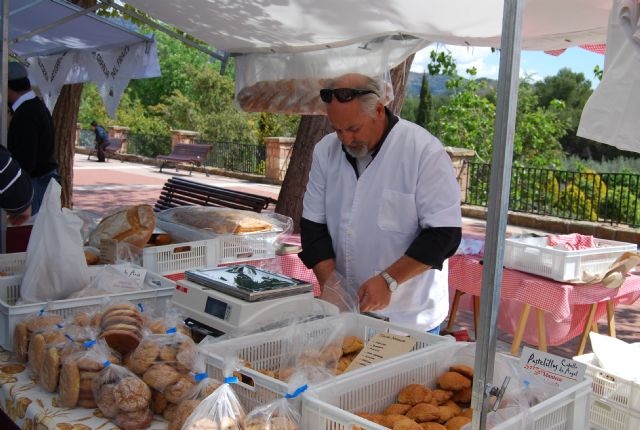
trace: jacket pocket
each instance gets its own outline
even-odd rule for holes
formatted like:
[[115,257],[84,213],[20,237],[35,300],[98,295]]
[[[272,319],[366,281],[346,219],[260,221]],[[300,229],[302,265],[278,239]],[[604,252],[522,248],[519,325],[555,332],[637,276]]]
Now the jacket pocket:
[[383,191],[380,203],[377,222],[378,226],[381,230],[390,231],[409,234],[414,233],[418,230],[418,220],[415,201],[415,195],[387,189]]

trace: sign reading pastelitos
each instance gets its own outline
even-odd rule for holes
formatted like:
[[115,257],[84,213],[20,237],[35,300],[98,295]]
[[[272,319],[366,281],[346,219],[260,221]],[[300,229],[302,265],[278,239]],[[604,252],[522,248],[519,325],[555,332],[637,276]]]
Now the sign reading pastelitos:
[[536,350],[529,347],[524,347],[520,360],[520,363],[525,372],[533,378],[558,387],[562,389],[568,388],[584,380],[586,365],[573,360]]

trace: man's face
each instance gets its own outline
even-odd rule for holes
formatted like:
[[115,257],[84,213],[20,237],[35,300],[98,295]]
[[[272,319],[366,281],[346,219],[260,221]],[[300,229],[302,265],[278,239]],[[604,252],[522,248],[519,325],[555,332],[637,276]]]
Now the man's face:
[[360,101],[357,99],[345,103],[341,103],[334,99],[331,103],[327,105],[327,113],[329,120],[342,144],[346,151],[353,157],[358,158],[366,156],[375,146],[378,142],[379,138],[377,128],[374,127],[375,119],[363,113],[360,106]]

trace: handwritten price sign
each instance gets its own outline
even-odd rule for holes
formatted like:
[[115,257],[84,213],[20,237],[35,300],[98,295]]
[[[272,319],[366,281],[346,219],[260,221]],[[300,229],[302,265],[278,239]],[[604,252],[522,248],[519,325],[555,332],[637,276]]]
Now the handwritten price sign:
[[572,360],[543,352],[524,346],[520,361],[521,366],[532,378],[544,381],[545,383],[556,386],[562,389],[570,387],[583,380],[586,368],[586,365]]

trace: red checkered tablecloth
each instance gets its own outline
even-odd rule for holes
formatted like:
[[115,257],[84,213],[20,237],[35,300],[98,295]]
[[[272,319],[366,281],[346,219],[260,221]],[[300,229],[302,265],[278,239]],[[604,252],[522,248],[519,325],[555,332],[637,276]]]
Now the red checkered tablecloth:
[[[516,329],[523,305],[528,304],[545,312],[545,321],[549,345],[560,345],[583,333],[591,304],[597,303],[596,321],[606,314],[606,301],[611,300],[616,304],[633,304],[640,296],[640,276],[629,275],[620,289],[608,289],[600,285],[581,285],[567,284],[509,269],[504,269],[503,275],[500,312],[498,321],[501,329],[513,334]],[[457,255],[449,259],[449,289],[456,289],[471,295],[480,296],[483,267],[480,263],[481,256]],[[523,339],[526,343],[538,345],[538,338],[534,312],[532,312],[527,323]]]

